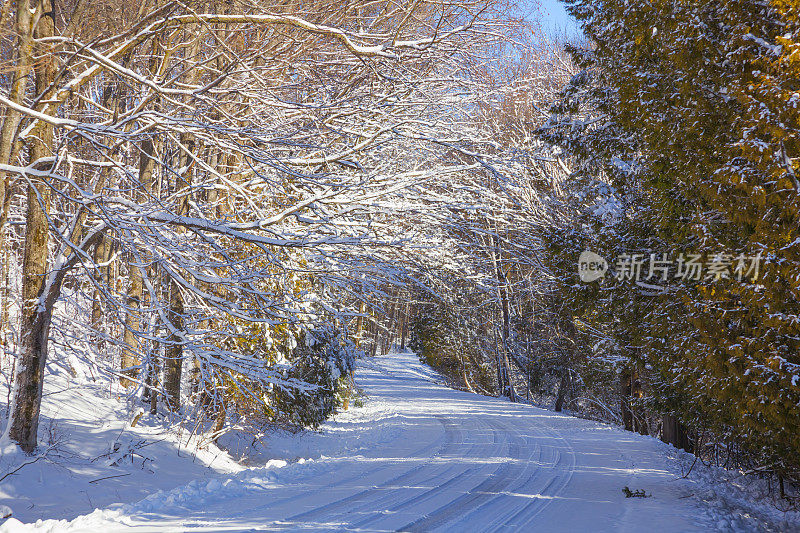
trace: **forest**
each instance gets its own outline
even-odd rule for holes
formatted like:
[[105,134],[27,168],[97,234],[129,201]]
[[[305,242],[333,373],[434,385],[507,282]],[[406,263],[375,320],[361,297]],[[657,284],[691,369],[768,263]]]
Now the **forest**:
[[710,465],[765,479],[786,505],[797,510],[800,479],[800,4],[797,0],[727,1],[565,0],[581,33],[549,31],[535,18],[535,5],[504,0],[333,1],[329,0],[4,0],[0,14],[0,383],[1,440],[36,460],[51,448],[41,411],[55,371],[71,377],[71,388],[100,384],[131,415],[217,443],[233,432],[269,441],[271,432],[313,430],[365,400],[354,374],[361,363],[408,348],[455,389],[550,409],[660,439]]

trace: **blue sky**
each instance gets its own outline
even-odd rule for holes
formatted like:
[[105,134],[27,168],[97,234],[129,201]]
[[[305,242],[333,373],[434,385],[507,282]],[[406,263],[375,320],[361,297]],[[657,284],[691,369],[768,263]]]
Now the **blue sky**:
[[573,34],[578,32],[577,22],[566,12],[564,4],[557,0],[539,0],[541,5],[541,16],[543,26],[547,29],[562,31],[566,29],[569,33]]

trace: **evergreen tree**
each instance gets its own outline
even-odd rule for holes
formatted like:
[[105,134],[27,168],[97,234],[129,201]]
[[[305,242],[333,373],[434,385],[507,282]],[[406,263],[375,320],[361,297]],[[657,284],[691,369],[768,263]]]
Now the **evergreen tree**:
[[[783,475],[797,475],[800,468],[800,291],[800,107],[800,61],[798,3],[791,1],[674,2],[573,0],[570,10],[581,21],[594,49],[588,56],[596,79],[594,93],[603,95],[597,107],[615,129],[595,124],[581,138],[585,140],[600,134],[609,146],[621,138],[635,139],[637,172],[627,175],[621,185],[631,191],[641,188],[636,224],[653,232],[652,242],[668,246],[668,252],[702,254],[705,274],[697,282],[676,284],[669,298],[637,324],[638,335],[657,375],[656,402],[678,408],[684,422],[712,430],[719,438],[738,443]],[[586,156],[598,145],[589,142]],[[613,157],[600,153],[601,159],[613,162]]]

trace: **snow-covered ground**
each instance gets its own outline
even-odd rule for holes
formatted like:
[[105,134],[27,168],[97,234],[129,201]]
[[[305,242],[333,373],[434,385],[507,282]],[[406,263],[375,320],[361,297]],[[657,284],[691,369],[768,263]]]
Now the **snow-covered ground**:
[[[244,468],[212,446],[194,455],[179,450],[174,435],[150,446],[152,461],[144,461],[137,455],[112,467],[104,463],[55,466],[59,462],[29,465],[0,486],[2,502],[14,508],[15,516],[0,527],[0,531],[254,531],[266,530],[356,531],[710,531],[800,530],[800,517],[748,500],[746,492],[716,485],[714,473],[700,465],[687,480],[679,475],[685,456],[656,440],[597,423],[526,406],[448,389],[413,354],[405,353],[364,361],[356,378],[367,394],[364,407],[352,408],[324,426],[323,432],[270,437],[264,447],[241,447],[229,441],[231,451],[248,453],[251,462],[262,458],[262,464]],[[113,405],[105,425],[79,427],[77,414],[62,413],[59,425],[82,431],[128,434],[126,442],[136,442],[138,432],[158,431],[154,425],[131,428],[114,421]],[[89,505],[81,502],[84,490],[98,510],[73,518]],[[22,524],[36,517],[36,508],[47,510],[41,516],[66,518]],[[647,498],[625,498],[624,488],[646,491]],[[112,502],[132,502],[148,492],[152,493],[138,502],[108,506]],[[89,482],[117,472],[125,476]],[[54,479],[50,477],[60,469],[70,470]]]
[[[169,429],[169,421],[145,414],[131,427],[133,421],[142,406],[124,401],[121,392],[100,376],[97,380],[81,374],[72,375],[59,366],[48,364],[39,431],[41,446],[38,458],[30,458],[8,442],[0,445],[0,478],[7,475],[0,483],[0,504],[12,508],[14,518],[27,522],[42,518],[75,517],[114,503],[136,501],[159,489],[170,489],[197,479],[212,479],[241,472],[244,468],[227,453],[203,442],[187,430]],[[80,370],[88,367],[75,365]]]

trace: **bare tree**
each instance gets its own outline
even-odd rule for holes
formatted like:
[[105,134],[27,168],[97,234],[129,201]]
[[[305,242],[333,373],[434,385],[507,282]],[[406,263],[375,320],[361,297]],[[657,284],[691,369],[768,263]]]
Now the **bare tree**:
[[[11,436],[28,451],[36,447],[36,426],[49,336],[65,335],[70,327],[95,327],[95,318],[50,332],[52,317],[66,280],[103,300],[104,320],[121,326],[121,336],[97,334],[120,360],[104,367],[134,393],[146,385],[151,403],[162,393],[173,410],[181,406],[182,361],[197,358],[198,389],[205,390],[205,405],[223,383],[303,387],[303,383],[275,372],[269,357],[233,345],[241,324],[299,324],[358,314],[349,302],[403,276],[398,260],[417,230],[397,221],[427,204],[415,196],[423,183],[457,173],[475,164],[448,157],[445,101],[463,85],[463,56],[498,38],[495,29],[507,24],[498,6],[487,0],[455,4],[419,2],[404,7],[387,2],[339,9],[330,3],[268,5],[256,2],[169,2],[123,3],[84,25],[86,2],[70,3],[72,17],[54,13],[48,0],[41,0],[33,11],[19,11],[14,67],[19,76],[0,99],[8,110],[3,125],[0,171],[28,183],[19,357]],[[420,154],[443,156],[437,168],[427,168]],[[106,274],[111,264],[128,278],[126,284]],[[157,352],[162,350],[164,378],[159,380]],[[31,68],[35,86],[24,85]]]

